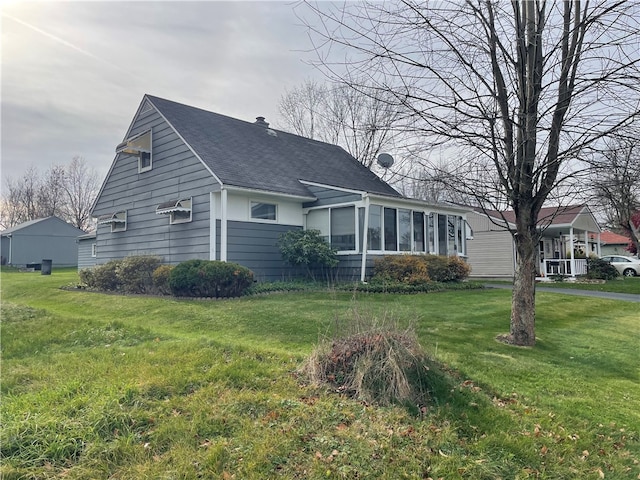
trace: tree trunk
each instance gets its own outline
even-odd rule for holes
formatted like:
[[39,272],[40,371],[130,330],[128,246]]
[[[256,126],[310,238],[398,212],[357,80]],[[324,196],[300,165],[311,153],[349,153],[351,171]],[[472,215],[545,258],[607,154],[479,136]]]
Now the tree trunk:
[[535,287],[537,239],[534,232],[526,232],[522,234],[515,234],[515,240],[517,256],[512,298],[510,334],[501,339],[507,343],[520,346],[535,346]]

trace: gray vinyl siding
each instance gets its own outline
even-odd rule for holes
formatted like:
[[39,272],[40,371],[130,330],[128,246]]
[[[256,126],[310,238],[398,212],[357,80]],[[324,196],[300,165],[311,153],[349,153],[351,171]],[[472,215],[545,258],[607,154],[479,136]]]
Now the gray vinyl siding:
[[52,260],[53,267],[65,267],[76,266],[78,261],[77,237],[85,232],[56,217],[50,217],[21,228],[10,229],[12,238],[2,237],[2,255],[8,263],[10,255],[11,265],[20,267],[29,264],[41,264],[43,259]]
[[478,232],[474,230],[474,239],[467,243],[468,256],[467,260],[472,269],[470,277],[513,277],[514,273],[514,251],[512,238],[510,233],[506,231],[498,231]]
[[[360,281],[361,274],[362,256],[361,254],[347,254],[338,256],[339,262],[336,274],[338,280],[343,281]],[[370,278],[373,272],[373,263],[376,256],[374,255],[368,254],[366,260],[366,278]]]
[[0,264],[5,265],[9,262],[9,254],[10,244],[11,240],[9,238],[5,237],[1,237],[0,240]]
[[92,256],[92,246],[96,241],[96,236],[92,236],[87,238],[82,238],[82,237],[78,239],[78,270],[93,267],[96,263],[96,258]]
[[[216,180],[154,109],[139,115],[135,120],[129,135],[132,136],[152,128],[152,170],[138,174],[138,161],[136,157],[121,154],[117,156],[92,213],[97,216],[127,210],[126,231],[111,233],[110,225],[98,225],[97,248],[97,263],[101,264],[113,259],[134,255],[152,255],[161,257],[163,263],[174,264],[190,259],[209,259],[209,247],[210,195]],[[154,212],[161,202],[192,197],[192,222],[170,225],[169,215],[159,215]]]
[[317,199],[315,202],[308,202],[303,205],[305,208],[323,206],[359,201],[363,198],[361,194],[347,192],[340,190],[333,189],[325,187],[312,186],[308,186],[307,187]]
[[290,230],[302,229],[296,226],[249,222],[228,221],[228,245],[227,260],[245,266],[254,272],[255,279],[259,281],[272,281],[287,280],[294,276],[297,272],[283,262],[281,254],[277,244],[280,235]]

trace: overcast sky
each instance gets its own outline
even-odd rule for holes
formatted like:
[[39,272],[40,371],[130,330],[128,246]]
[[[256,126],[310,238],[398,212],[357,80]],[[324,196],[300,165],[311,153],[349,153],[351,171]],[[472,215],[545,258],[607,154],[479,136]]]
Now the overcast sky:
[[1,101],[1,133],[2,189],[8,176],[17,180],[31,165],[43,172],[54,164],[66,164],[76,155],[83,157],[103,178],[112,162],[116,145],[121,142],[144,94],[150,94],[249,121],[260,115],[277,127],[277,103],[284,91],[310,78],[321,78],[319,73],[307,63],[312,57],[306,29],[296,16],[293,2],[31,2],[2,2]]

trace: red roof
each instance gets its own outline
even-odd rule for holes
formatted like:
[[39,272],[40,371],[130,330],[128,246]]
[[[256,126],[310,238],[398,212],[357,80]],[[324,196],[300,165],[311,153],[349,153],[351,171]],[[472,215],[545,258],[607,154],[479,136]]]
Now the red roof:
[[[627,237],[608,231],[602,231],[600,237],[601,243],[605,245],[619,244],[623,244],[625,245],[629,243],[630,239]],[[597,237],[593,234],[590,238],[594,239]]]

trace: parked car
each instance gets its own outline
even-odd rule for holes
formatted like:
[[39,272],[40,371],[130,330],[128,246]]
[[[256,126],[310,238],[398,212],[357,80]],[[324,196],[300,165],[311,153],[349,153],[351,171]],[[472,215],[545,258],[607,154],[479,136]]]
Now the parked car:
[[640,259],[627,256],[613,255],[609,255],[601,257],[601,258],[615,267],[621,275],[631,277],[636,276],[640,276]]

